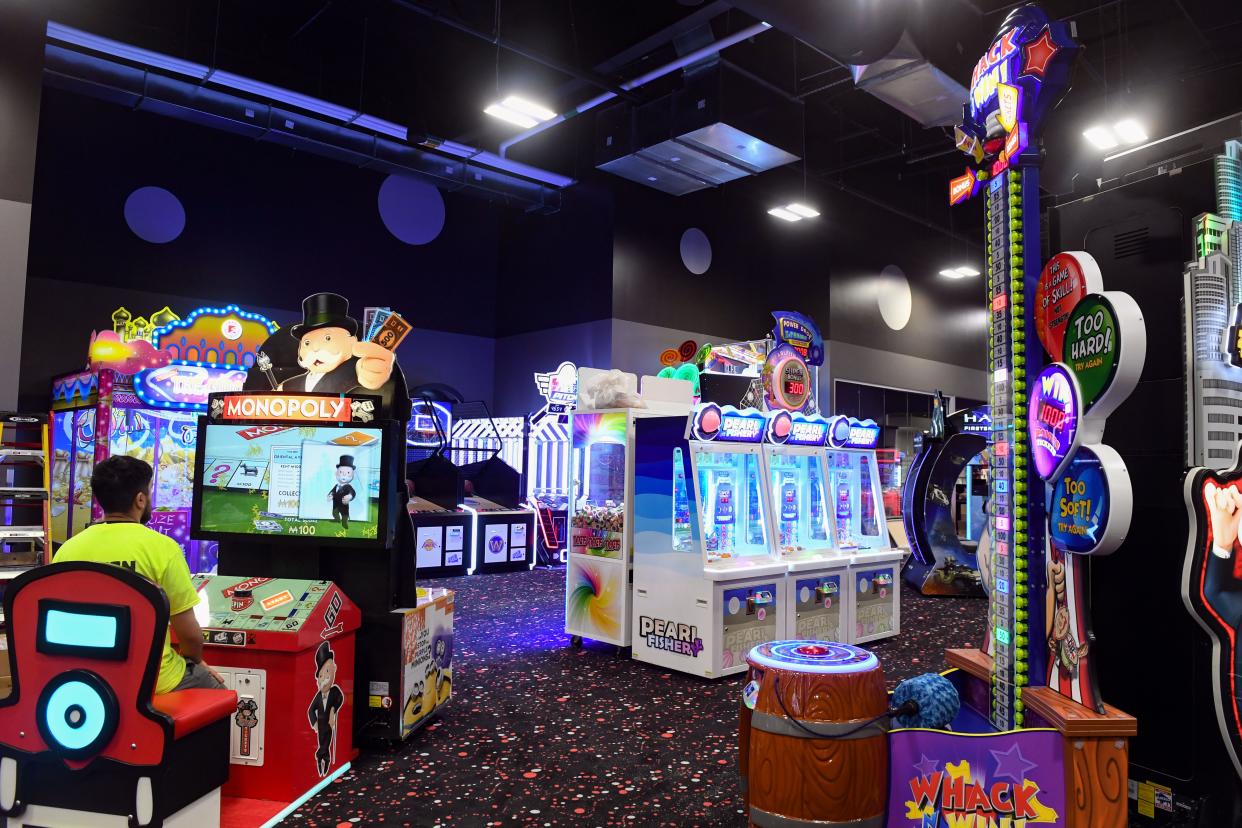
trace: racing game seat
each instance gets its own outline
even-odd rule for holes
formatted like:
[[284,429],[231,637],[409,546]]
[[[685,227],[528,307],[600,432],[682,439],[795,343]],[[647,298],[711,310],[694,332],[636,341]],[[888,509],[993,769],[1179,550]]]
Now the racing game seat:
[[219,788],[229,772],[229,718],[236,709],[236,694],[228,690],[188,690],[153,697],[170,615],[164,591],[132,571],[111,565],[71,561],[29,570],[12,581],[3,598],[12,680],[11,695],[0,700],[0,814],[32,824],[65,824],[72,810],[74,825],[178,826],[219,824]]

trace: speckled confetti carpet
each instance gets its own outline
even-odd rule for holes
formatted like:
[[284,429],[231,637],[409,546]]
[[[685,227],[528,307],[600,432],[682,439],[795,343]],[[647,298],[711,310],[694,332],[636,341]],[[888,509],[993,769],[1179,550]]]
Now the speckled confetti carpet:
[[[710,682],[619,657],[611,647],[589,643],[581,650],[572,649],[563,631],[564,569],[497,575],[479,575],[428,582],[457,590],[454,698],[440,719],[391,752],[364,752],[348,772],[284,821],[283,825],[340,828],[380,825],[455,828],[498,826],[744,826],[736,767],[737,718],[743,675]],[[866,645],[879,656],[890,684],[920,673],[943,670],[943,648],[980,645],[986,608],[985,600],[925,597],[903,585],[902,631],[899,637]]]

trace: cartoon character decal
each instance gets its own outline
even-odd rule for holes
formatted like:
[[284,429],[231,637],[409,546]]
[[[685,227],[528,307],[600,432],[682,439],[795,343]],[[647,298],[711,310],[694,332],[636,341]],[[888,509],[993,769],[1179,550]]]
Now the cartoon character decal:
[[317,732],[318,746],[315,756],[317,771],[321,777],[328,773],[335,761],[336,733],[339,713],[345,701],[343,691],[335,682],[337,667],[334,654],[328,642],[324,640],[315,652],[317,689],[308,709],[308,720],[311,728]]
[[1242,469],[1242,465],[1220,472],[1202,468],[1194,468],[1187,474],[1184,492],[1191,527],[1182,578],[1183,600],[1191,614],[1212,639],[1212,689],[1218,724],[1237,773],[1242,777],[1242,701],[1235,689],[1235,677],[1242,669],[1242,545],[1239,539],[1239,526],[1242,521]]
[[1054,551],[1049,559],[1048,572],[1048,581],[1050,585],[1048,595],[1052,600],[1052,608],[1048,615],[1050,620],[1047,638],[1050,658],[1068,677],[1077,678],[1080,660],[1088,653],[1090,645],[1089,641],[1079,642],[1071,626],[1066,590],[1066,565],[1061,556]]
[[340,521],[343,528],[349,529],[350,504],[356,495],[356,491],[351,485],[355,475],[354,456],[345,454],[340,456],[335,472],[335,478],[336,482],[326,495],[332,502],[332,519]]

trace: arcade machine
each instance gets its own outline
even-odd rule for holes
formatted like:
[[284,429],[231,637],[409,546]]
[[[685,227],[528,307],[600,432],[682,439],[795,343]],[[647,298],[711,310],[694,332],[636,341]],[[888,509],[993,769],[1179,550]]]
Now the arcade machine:
[[535,374],[535,384],[545,404],[528,417],[523,473],[526,484],[527,501],[536,511],[538,520],[536,546],[539,561],[546,564],[565,563],[568,553],[569,472],[571,451],[571,414],[577,401],[578,369],[572,362],[561,362],[556,371]]
[[872,421],[837,415],[830,420],[826,458],[827,493],[837,551],[849,557],[849,584],[843,595],[849,603],[846,611],[854,627],[848,643],[860,643],[896,635],[900,632],[900,590],[896,583],[903,552],[892,547],[882,511],[882,497],[875,451],[880,438],[881,427]]
[[[57,545],[102,515],[90,494],[90,476],[95,463],[115,454],[137,457],[151,464],[156,474],[152,495],[154,510],[149,526],[177,541],[185,552],[191,572],[211,572],[215,565],[215,543],[192,540],[189,534],[198,414],[205,412],[208,393],[240,389],[263,341],[278,329],[275,323],[260,315],[229,305],[222,308],[199,307],[182,320],[166,307],[149,318],[134,317],[123,307],[113,313],[113,330],[97,334],[91,344],[91,370],[54,378],[52,408],[52,541]],[[213,476],[248,479],[244,469],[220,464],[212,470]]]
[[[467,572],[498,573],[532,569],[536,562],[533,546],[535,539],[535,511],[524,503],[520,474],[522,441],[510,439],[512,423],[507,423],[504,430],[492,419],[484,402],[459,403],[454,410],[456,421],[448,455],[456,467],[458,506],[471,517],[472,557]],[[523,418],[507,418],[518,422],[519,430],[525,423]],[[515,447],[517,468],[511,464]],[[502,458],[508,451],[509,461]]]
[[645,417],[635,423],[635,463],[633,656],[636,660],[711,678],[746,670],[746,654],[757,644],[785,637],[786,619],[783,606],[789,565],[770,538],[771,487],[767,483],[763,459],[764,435],[777,432],[776,421],[791,417],[786,411],[771,414],[708,402],[697,404],[689,417]]
[[[4,584],[23,572],[46,563],[50,560],[49,535],[49,510],[48,417],[43,414],[26,414],[15,412],[0,412],[0,595],[4,594]],[[0,626],[4,625],[4,616],[0,612]]]
[[988,410],[986,406],[975,409],[962,409],[946,418],[943,438],[923,434],[921,447],[913,462],[904,492],[903,515],[912,555],[903,572],[905,581],[925,595],[985,596],[977,553],[978,543],[967,546],[959,535],[953,504],[958,479],[964,471],[969,477],[974,460],[987,448],[992,432],[992,422]]
[[443,402],[416,398],[411,401],[412,413],[407,433],[406,484],[410,494],[407,509],[414,527],[417,573],[421,579],[469,574],[473,567],[473,515],[457,507],[461,501],[456,467],[444,456],[447,450],[452,415],[450,406]]
[[819,416],[776,412],[770,415],[763,451],[763,477],[769,487],[772,507],[768,511],[768,532],[788,566],[787,599],[785,603],[785,629],[788,636],[807,640],[847,641],[851,626],[845,611],[851,603],[846,596],[851,579],[846,575],[851,558],[838,552],[834,544],[834,528],[830,513],[826,482],[825,449],[828,439],[829,421]]
[[[641,387],[635,375],[583,367],[579,371],[578,403],[572,414],[572,447],[570,471],[570,537],[566,579],[565,630],[574,646],[581,646],[585,638],[622,648],[631,647],[632,563],[634,548],[634,439],[636,423],[650,416],[689,411],[692,389],[689,382],[644,375]],[[680,531],[690,532],[689,511],[678,515]],[[608,382],[622,386],[606,393],[599,389]]]
[[[406,509],[405,463],[409,397],[393,352],[411,326],[385,308],[365,333],[349,315],[347,300],[334,294],[313,294],[303,302],[303,321],[267,338],[241,392],[211,395],[207,415],[200,420],[193,536],[220,542],[218,577],[205,582],[210,610],[230,613],[209,619],[206,661],[230,669],[235,688],[254,701],[233,718],[237,744],[249,737],[253,752],[255,720],[269,719],[262,766],[237,758],[257,780],[246,795],[263,797],[277,821],[349,767],[352,744],[399,741],[431,719],[451,697],[453,592],[417,589],[413,527]],[[255,490],[208,482],[208,460],[222,457],[246,463],[266,462],[264,485]],[[300,738],[310,733],[316,748],[281,763],[265,761],[274,739]],[[304,390],[308,373],[297,365],[298,352],[315,348],[325,363],[311,393]],[[309,767],[314,785],[289,797],[301,783],[276,787]],[[290,635],[262,636],[275,625]],[[349,629],[357,623],[356,642],[349,642]],[[290,688],[292,697],[273,696]]]
[[[1135,719],[1104,702],[1099,693],[1100,656],[1092,636],[1088,556],[1117,552],[1129,533],[1134,501],[1126,465],[1115,450],[1103,443],[1105,419],[1132,391],[1145,361],[1146,333],[1137,305],[1124,293],[1102,290],[1100,271],[1085,253],[1058,253],[1041,269],[1039,174],[1041,122],[1064,94],[1078,48],[1067,23],[1051,20],[1037,7],[1028,4],[1010,11],[976,68],[956,141],[975,163],[949,185],[953,204],[986,189],[989,406],[992,429],[990,524],[993,552],[987,633],[994,653],[969,648],[945,652],[961,701],[960,711],[947,729],[901,728],[889,732],[888,825],[916,828],[957,824],[1045,823],[1077,828],[1127,825],[1127,797],[1137,793],[1128,780],[1129,739],[1139,730]],[[1142,611],[1127,594],[1130,627]],[[1112,332],[1096,339],[1096,320]]]

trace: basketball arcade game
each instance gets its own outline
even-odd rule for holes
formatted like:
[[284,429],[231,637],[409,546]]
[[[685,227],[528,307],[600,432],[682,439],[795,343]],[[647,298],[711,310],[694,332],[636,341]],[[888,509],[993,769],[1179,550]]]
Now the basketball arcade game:
[[[950,675],[964,703],[950,730],[900,728],[890,732],[889,828],[1025,819],[1079,828],[1126,825],[1128,738],[1137,732],[1137,721],[1100,700],[1095,677],[1085,556],[1116,551],[1129,530],[1132,502],[1128,472],[1116,451],[1101,443],[1105,418],[1134,388],[1145,357],[1145,330],[1133,299],[1115,292],[1102,293],[1098,270],[1084,253],[1057,254],[1036,278],[1033,271],[1040,258],[1038,181],[1041,121],[1068,89],[1069,71],[1079,48],[1065,23],[1051,21],[1034,5],[1012,10],[976,68],[956,142],[979,166],[950,183],[950,203],[960,203],[984,185],[988,191],[989,375],[993,446],[990,529],[993,551],[988,632],[993,651],[949,650]],[[1106,318],[1111,336],[1095,326]]]
[[448,403],[416,398],[411,400],[412,415],[407,430],[407,451],[406,484],[411,490],[407,509],[414,528],[417,573],[421,577],[442,577],[468,574],[473,569],[473,516],[457,507],[461,500],[456,467],[444,456],[448,445],[447,435],[451,433],[452,413]]

